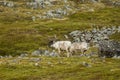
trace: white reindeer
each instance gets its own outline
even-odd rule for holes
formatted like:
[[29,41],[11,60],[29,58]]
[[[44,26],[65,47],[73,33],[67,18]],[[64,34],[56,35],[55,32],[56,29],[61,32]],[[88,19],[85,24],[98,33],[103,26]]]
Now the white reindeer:
[[88,50],[89,48],[87,43],[85,42],[75,42],[71,44],[70,49],[70,53],[75,52],[78,50],[80,50],[84,55],[84,51]]
[[71,45],[71,42],[69,41],[58,41],[54,43],[50,46],[58,50],[59,54],[61,53],[61,50],[65,50],[67,52],[67,56],[68,58],[70,54],[69,49]]

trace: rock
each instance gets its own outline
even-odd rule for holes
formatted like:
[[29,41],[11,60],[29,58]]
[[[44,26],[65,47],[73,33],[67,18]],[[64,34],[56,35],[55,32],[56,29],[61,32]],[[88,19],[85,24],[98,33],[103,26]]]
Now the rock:
[[44,3],[45,5],[52,6],[51,2],[49,1],[45,1]]
[[30,61],[33,62],[38,62],[42,60],[39,58],[31,58]]
[[81,33],[81,32],[77,30],[76,31],[72,31],[72,32],[68,34],[73,37],[75,36],[79,36]]
[[4,58],[2,57],[4,56],[0,56],[0,59]]
[[100,0],[91,0],[92,3],[95,3]]
[[116,59],[117,57],[117,55],[114,55],[112,58]]
[[13,56],[11,55],[9,55],[8,58],[13,58]]
[[56,51],[54,49],[53,52],[52,51],[49,55],[52,57],[59,57],[58,53],[54,52]]
[[5,1],[0,1],[0,5],[12,8],[13,6],[14,8],[14,2],[10,1],[3,0]]
[[120,59],[120,56],[116,57],[119,59]]
[[117,1],[112,1],[112,5],[116,7],[120,7],[120,1],[119,0]]
[[72,38],[74,43],[75,42],[88,42],[88,43],[92,41],[94,43],[96,44],[94,45],[99,44],[97,43],[101,40],[109,40],[109,36],[113,34],[118,31],[119,32],[118,28],[119,30],[119,27],[117,28],[114,26],[111,28],[108,27],[108,29],[105,25],[105,27],[100,28],[102,29],[97,28],[93,28],[93,30],[89,31],[88,30],[82,31],[77,30],[73,31],[70,33],[69,34]]
[[91,12],[94,12],[95,10],[92,8],[87,11]]
[[36,17],[34,16],[32,16],[32,21],[35,21],[36,19]]
[[43,54],[43,50],[36,50],[32,52],[31,55],[34,56],[41,56]]
[[64,3],[67,3],[69,1],[65,0],[64,1]]
[[30,60],[29,59],[31,58],[29,57],[25,57],[21,58],[18,59]]
[[84,65],[82,66],[89,67],[93,67],[91,65],[86,62],[81,63]]
[[63,62],[62,61],[58,61],[58,64],[63,64]]
[[11,63],[18,64],[19,63],[19,59],[13,59],[11,62]]
[[[80,38],[79,40],[79,38],[75,38],[74,41],[75,42],[80,42]],[[83,40],[81,40],[81,41],[85,41]]]
[[93,28],[92,33],[96,33],[97,32],[96,28]]
[[47,50],[45,50],[44,53],[45,56],[49,56],[50,54],[51,53]]
[[113,57],[115,55],[120,55],[120,43],[115,41],[110,40],[112,41],[106,40],[102,40],[104,41],[99,41],[98,45],[99,43],[99,49],[100,53],[99,51],[99,56]]
[[22,57],[27,57],[28,55],[29,54],[23,53],[19,56]]
[[39,63],[37,63],[33,64],[37,67],[39,66]]
[[14,7],[14,3],[12,2],[8,2],[7,5],[7,7]]
[[48,66],[49,65],[53,64],[51,62],[47,62]]

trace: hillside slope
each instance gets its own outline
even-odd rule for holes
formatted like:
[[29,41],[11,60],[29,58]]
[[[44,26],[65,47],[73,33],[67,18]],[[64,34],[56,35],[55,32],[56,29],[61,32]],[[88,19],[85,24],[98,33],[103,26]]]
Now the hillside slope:
[[[58,40],[65,40],[65,39],[64,35],[68,35],[69,33],[70,32],[76,30],[86,30],[84,29],[90,30],[92,27],[94,25],[102,27],[106,26],[110,27],[115,26],[120,26],[120,9],[119,7],[109,6],[106,5],[102,3],[90,3],[80,4],[76,6],[75,6],[76,4],[74,3],[70,4],[70,2],[66,3],[62,3],[53,5],[50,9],[54,8],[53,9],[63,6],[63,4],[68,4],[72,6],[72,12],[75,8],[76,9],[78,10],[74,13],[67,15],[63,16],[65,17],[61,19],[57,18],[47,19],[37,19],[34,21],[32,20],[32,16],[42,12],[43,11],[50,10],[48,6],[44,9],[37,9],[25,8],[25,2],[14,1],[16,2],[14,3],[20,6],[12,7],[0,6],[1,7],[0,10],[1,11],[0,16],[0,51],[1,55],[10,54],[14,55],[19,54],[23,53],[21,52],[26,52],[30,53],[34,50],[39,48],[47,48],[49,40],[55,36],[53,35],[57,35]],[[119,37],[119,33],[117,33],[114,35],[110,37],[113,38],[116,40],[120,40]],[[94,9],[94,11],[88,11],[89,9],[87,8]],[[103,6],[104,5],[104,7],[100,7]],[[82,7],[83,9],[80,8]]]

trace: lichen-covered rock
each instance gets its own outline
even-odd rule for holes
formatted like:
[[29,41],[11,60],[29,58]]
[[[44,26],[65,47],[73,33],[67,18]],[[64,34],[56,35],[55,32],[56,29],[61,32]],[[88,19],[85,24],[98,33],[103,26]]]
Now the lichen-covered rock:
[[101,40],[103,41],[99,41],[99,49],[100,53],[99,51],[99,56],[101,56],[112,57],[116,55],[119,56],[120,54],[120,43],[115,41],[111,41]]
[[32,52],[31,55],[34,56],[41,56],[43,54],[43,50],[36,50]]
[[73,31],[70,33],[69,34],[71,38],[72,36],[73,42],[87,42],[88,42],[88,43],[92,41],[92,42],[97,43],[101,40],[109,40],[109,36],[117,32],[120,32],[120,27],[117,28],[116,26],[111,26],[113,27],[107,27],[109,28],[103,27],[101,29],[97,28],[94,28],[90,31],[85,30],[87,31],[81,31],[77,30]]

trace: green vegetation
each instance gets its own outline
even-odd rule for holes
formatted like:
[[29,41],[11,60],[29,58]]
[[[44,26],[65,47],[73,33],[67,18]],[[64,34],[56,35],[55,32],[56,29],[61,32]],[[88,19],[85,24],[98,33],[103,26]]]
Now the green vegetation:
[[[3,19],[5,20],[1,20],[2,16],[0,16],[0,50],[1,55],[10,54],[14,55],[19,54],[23,52],[30,52],[34,50],[40,48],[38,47],[42,47],[46,48],[49,40],[52,36],[53,38],[56,33],[58,39],[61,40],[65,40],[64,35],[67,34],[72,31],[77,30],[83,30],[88,29],[88,30],[92,28],[91,25],[98,25],[102,27],[105,26],[112,26],[112,25],[116,26],[120,25],[120,14],[119,16],[120,11],[119,8],[106,8],[93,12],[79,12],[75,14],[71,15],[70,16],[68,19],[64,20],[38,20],[35,22],[33,22],[30,20],[25,21],[25,20],[21,15],[20,19],[21,17],[20,22],[18,19],[17,21],[13,19],[14,17],[14,15],[8,15],[8,17],[4,17]],[[119,36],[119,32],[118,35],[114,36],[113,38],[115,38],[117,36]],[[23,22],[22,20],[21,22],[22,18],[24,19]],[[115,39],[118,39],[119,41],[119,37]]]
[[[30,12],[34,14],[38,13],[40,11],[38,10],[25,9],[21,8],[25,6],[23,6],[18,9],[17,8],[11,9],[7,7],[4,7],[0,6],[0,55],[7,55],[12,54],[10,55],[16,56],[24,52],[28,52],[29,54],[33,51],[39,48],[44,49],[51,49],[47,47],[49,40],[53,38],[55,34],[56,35],[58,40],[66,40],[63,35],[68,35],[70,31],[79,30],[90,30],[94,27],[91,25],[95,25],[101,28],[102,27],[106,26],[107,27],[116,26],[120,26],[120,9],[118,8],[112,7],[108,7],[96,9],[92,12],[85,12],[80,11],[76,13],[66,17],[65,19],[59,19],[61,20],[55,19],[51,19],[37,20],[33,22],[31,18],[33,16],[22,13],[24,12]],[[100,58],[96,57],[88,58],[84,57],[72,57],[68,58],[64,57],[40,57],[41,59],[39,66],[34,66],[35,63],[30,61],[26,59],[22,59],[19,64],[8,64],[7,61],[12,60],[17,57],[7,59],[7,58],[0,59],[0,80],[119,80],[120,78],[120,73],[119,75],[120,70],[119,67],[120,59],[110,59],[106,58],[103,62]],[[110,38],[115,40],[120,41],[120,33],[114,33]],[[11,1],[15,1],[18,5],[19,1],[21,6],[24,3],[20,2],[25,0],[23,0],[8,0]],[[82,62],[86,62],[92,66],[93,67],[85,67]],[[95,63],[91,61],[93,59],[91,58],[95,59]],[[76,7],[84,5],[84,4],[76,6]],[[97,50],[93,48],[93,51],[97,51]],[[92,6],[94,5],[88,4],[86,4]],[[41,10],[40,9],[41,12],[45,10]]]
[[[34,66],[34,63],[30,62],[26,61],[28,60],[23,60],[21,61],[22,65],[20,64],[15,64],[11,65],[9,64],[5,64],[0,66],[0,79],[3,80],[49,80],[81,80],[114,80],[119,80],[120,78],[120,76],[119,71],[120,71],[119,67],[119,62],[120,60],[112,59],[105,59],[105,62],[102,62],[100,59],[96,58],[95,63],[92,63],[90,58],[80,57],[63,58],[45,57],[41,57],[42,61],[40,62],[39,66]],[[83,64],[84,61],[88,62],[92,67],[85,67]]]
[[120,18],[119,14],[120,12],[119,8],[103,8],[105,9],[101,9],[97,11],[93,12],[85,12],[87,13],[83,12],[80,12],[72,15],[71,18],[73,20],[81,22],[94,24],[103,25],[103,26],[106,25],[119,25],[120,23],[119,24],[120,20],[119,18]]

